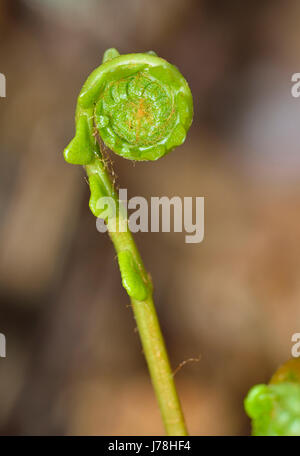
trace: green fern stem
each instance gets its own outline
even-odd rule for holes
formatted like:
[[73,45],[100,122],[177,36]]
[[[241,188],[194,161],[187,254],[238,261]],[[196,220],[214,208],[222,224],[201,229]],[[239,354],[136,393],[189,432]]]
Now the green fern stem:
[[[115,218],[111,217],[107,219],[108,232],[117,253],[123,285],[129,295],[133,312],[141,340],[143,351],[149,370],[153,387],[158,401],[167,436],[186,436],[187,432],[184,419],[164,341],[152,296],[152,282],[145,268],[136,244],[128,227],[126,215],[120,210]],[[90,180],[101,174],[102,181],[106,182],[106,188],[110,187],[110,196],[114,198],[116,206],[119,209],[119,202],[112,184],[100,159],[95,159],[94,164],[85,167]],[[122,232],[118,228],[122,226]]]

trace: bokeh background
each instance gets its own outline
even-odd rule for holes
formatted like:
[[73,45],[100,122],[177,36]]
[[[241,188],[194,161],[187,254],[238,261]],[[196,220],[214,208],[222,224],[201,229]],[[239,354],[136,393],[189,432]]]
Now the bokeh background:
[[64,163],[62,151],[74,133],[74,112],[77,94],[86,77],[101,61],[103,50],[114,46],[122,53],[152,50],[178,66],[190,84],[194,96],[195,114],[193,125],[184,145],[157,163],[134,163],[112,156],[119,186],[128,188],[129,196],[205,196],[205,241],[200,244],[185,244],[184,233],[150,233],[137,235],[137,241],[154,282],[156,304],[174,370],[183,360],[200,357],[200,361],[187,363],[175,376],[190,432],[195,435],[245,435],[250,433],[249,422],[243,410],[243,398],[252,384],[267,381],[278,365],[290,357],[292,333],[300,331],[300,190],[299,186],[300,100],[291,97],[291,74],[300,71],[300,3],[296,0],[269,1],[161,0],[0,0],[0,70],[7,77],[7,98],[0,99],[0,330],[7,338],[7,358],[0,358],[0,434],[11,435],[161,435],[163,431],[158,409],[148,376],[127,296],[121,285],[114,251],[107,236],[97,232],[94,218],[88,209],[89,190],[82,169]]

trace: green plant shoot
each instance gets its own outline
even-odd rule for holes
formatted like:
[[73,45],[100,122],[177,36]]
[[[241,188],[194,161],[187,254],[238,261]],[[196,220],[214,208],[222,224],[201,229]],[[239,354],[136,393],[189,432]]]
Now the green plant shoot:
[[300,436],[300,359],[292,359],[279,368],[274,375],[268,385],[264,384],[260,384],[253,387],[249,392],[245,400],[245,409],[247,413],[252,420],[252,435],[257,436]]
[[72,164],[84,165],[88,177],[91,195],[89,205],[94,216],[104,218],[107,225],[109,234],[116,250],[123,285],[129,295],[147,363],[166,429],[167,435],[187,435],[184,419],[174,382],[167,353],[152,298],[152,281],[145,268],[138,250],[128,227],[126,215],[118,211],[118,215],[105,211],[99,203],[100,198],[111,197],[119,205],[113,183],[107,171],[101,145],[101,141],[116,154],[131,160],[157,160],[184,142],[193,117],[193,100],[188,84],[177,68],[158,56],[152,51],[145,53],[121,55],[116,49],[108,49],[104,54],[102,64],[92,72],[81,89],[78,99],[75,118],[76,134],[64,151],[65,160]]

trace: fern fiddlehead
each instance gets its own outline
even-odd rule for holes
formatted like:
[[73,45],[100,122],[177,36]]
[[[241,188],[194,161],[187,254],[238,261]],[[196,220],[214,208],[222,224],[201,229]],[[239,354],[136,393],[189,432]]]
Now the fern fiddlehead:
[[[104,197],[110,197],[119,205],[115,190],[106,168],[102,154],[100,138],[108,148],[120,156],[132,160],[157,160],[184,142],[188,130],[192,122],[193,110],[192,96],[187,83],[177,68],[152,52],[137,54],[120,55],[116,49],[109,49],[104,54],[102,65],[94,70],[84,84],[78,98],[75,118],[76,126],[76,135],[64,151],[65,160],[70,163],[84,166],[88,176],[91,194],[89,205],[93,214],[98,217],[104,214],[103,209],[99,204],[99,200]],[[123,284],[131,300],[132,307],[139,331],[144,352],[161,411],[167,435],[183,435],[187,433],[166,350],[152,298],[152,284],[128,227],[126,217],[121,211],[116,215],[104,215],[110,237],[116,250]],[[120,230],[120,226],[128,228]]]
[[[65,151],[65,157],[68,162],[76,164],[88,164],[92,161],[95,150],[94,142],[88,137],[87,132],[92,133],[96,130],[108,148],[127,159],[136,160],[157,160],[175,147],[183,143],[192,120],[193,106],[191,93],[187,83],[176,67],[152,53],[120,55],[116,50],[108,50],[104,55],[103,64],[91,73],[79,94],[76,116],[77,131],[74,139]],[[84,150],[77,145],[86,145]]]
[[264,384],[255,385],[249,392],[245,400],[245,409],[247,413],[252,420],[252,435],[257,436],[300,436],[300,359],[291,359],[279,368],[272,377],[268,385]]

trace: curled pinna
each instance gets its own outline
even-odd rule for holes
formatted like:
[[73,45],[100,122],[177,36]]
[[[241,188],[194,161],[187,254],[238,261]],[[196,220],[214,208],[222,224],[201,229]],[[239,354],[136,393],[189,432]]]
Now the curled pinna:
[[158,56],[154,52],[120,55],[116,49],[110,49],[105,52],[102,64],[92,72],[86,81],[79,95],[76,112],[76,134],[74,138],[64,151],[64,155],[67,162],[75,164],[88,165],[94,160],[95,154],[99,156],[99,149],[94,136],[99,134],[105,145],[117,154],[131,160],[156,160],[184,142],[187,131],[191,125],[193,114],[193,104],[192,97],[188,84],[177,68]]

